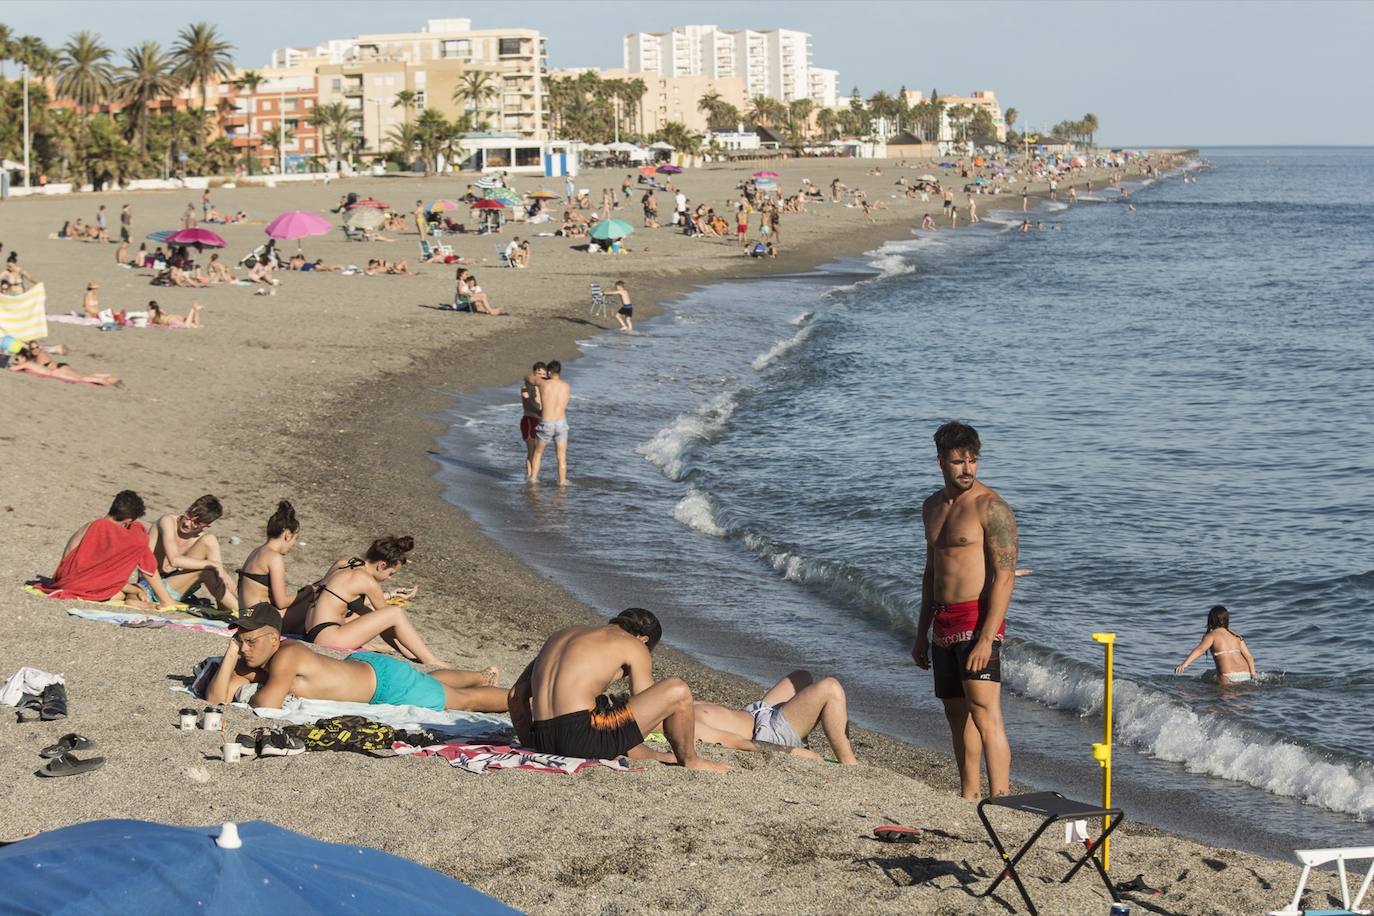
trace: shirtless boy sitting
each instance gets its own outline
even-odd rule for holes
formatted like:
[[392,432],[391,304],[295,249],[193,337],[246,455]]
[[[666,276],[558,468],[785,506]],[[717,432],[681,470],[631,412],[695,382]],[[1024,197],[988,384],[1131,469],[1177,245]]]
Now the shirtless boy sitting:
[[[696,755],[692,693],[686,683],[677,677],[654,683],[650,653],[661,637],[661,625],[650,611],[631,607],[603,626],[570,626],[552,634],[509,692],[508,704],[514,730],[522,743],[544,753],[593,759],[606,759],[621,756],[678,763],[687,768],[716,772],[727,772],[731,767]],[[674,755],[656,753],[643,745],[643,735],[661,722]],[[632,696],[609,699],[601,694],[622,675],[629,677]]]
[[695,703],[696,736],[699,740],[739,750],[756,751],[783,750],[792,754],[820,761],[819,755],[803,746],[803,742],[817,724],[821,725],[839,763],[851,765],[858,763],[848,737],[847,705],[844,689],[834,677],[828,677],[816,682],[808,671],[800,670],[791,673],[774,685],[761,700],[740,711],[714,704]]
[[[166,590],[173,601],[179,601],[196,587],[204,584],[222,610],[238,611],[238,605],[234,581],[224,569],[217,537],[207,530],[223,513],[222,505],[216,497],[207,494],[195,500],[184,513],[177,515],[168,514],[160,518],[150,534],[149,544],[158,562],[158,571]],[[139,580],[149,603],[159,603],[154,589],[146,577]],[[137,600],[129,602],[134,606],[140,606]]]
[[213,704],[230,703],[239,689],[249,683],[261,685],[248,703],[255,708],[281,708],[289,694],[299,698],[375,704],[410,705],[436,710],[505,712],[507,691],[488,684],[489,673],[440,669],[428,674],[401,659],[369,652],[356,652],[341,660],[317,654],[300,642],[281,640],[282,614],[269,602],[261,602],[241,614],[234,623],[235,630],[220,666],[206,689],[206,699]]

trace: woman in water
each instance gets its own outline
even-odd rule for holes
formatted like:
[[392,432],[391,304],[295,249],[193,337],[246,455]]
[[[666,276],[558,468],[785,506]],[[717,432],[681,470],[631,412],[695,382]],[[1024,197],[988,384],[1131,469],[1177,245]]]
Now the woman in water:
[[399,572],[415,542],[410,536],[380,538],[373,542],[363,558],[353,557],[339,560],[314,588],[314,595],[303,625],[305,641],[345,651],[357,650],[379,637],[408,659],[419,664],[448,666],[431,651],[402,607],[388,604],[380,585]]
[[1188,666],[1205,652],[1211,651],[1220,683],[1237,684],[1251,681],[1255,676],[1255,662],[1242,637],[1229,629],[1229,612],[1224,606],[1218,605],[1211,608],[1208,615],[1207,632],[1202,640],[1174,670],[1174,674],[1181,674]]
[[251,552],[238,573],[238,591],[240,608],[248,608],[260,602],[268,602],[278,609],[284,611],[291,606],[296,596],[288,590],[284,572],[284,557],[294,546],[298,538],[299,524],[292,503],[282,499],[266,525],[266,542]]

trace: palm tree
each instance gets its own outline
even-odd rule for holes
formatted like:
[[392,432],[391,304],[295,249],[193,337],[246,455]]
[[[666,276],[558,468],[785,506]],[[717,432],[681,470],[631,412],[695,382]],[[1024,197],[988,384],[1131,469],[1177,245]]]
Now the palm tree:
[[498,91],[494,75],[490,71],[480,70],[469,70],[462,74],[452,94],[453,100],[473,112],[480,112],[485,104],[498,95]]
[[341,101],[324,105],[318,105],[310,117],[311,124],[318,128],[327,149],[333,147],[335,163],[340,162],[345,145],[351,144],[354,133],[354,126],[362,120],[359,112],[350,111]]
[[827,141],[832,140],[837,121],[837,115],[834,110],[827,108],[822,108],[817,115],[817,125],[822,133],[822,138]]
[[633,123],[637,122],[639,129],[634,133],[643,134],[642,110],[642,103],[643,97],[647,92],[647,84],[641,79],[637,77],[624,81],[624,97],[629,106],[629,120]]
[[119,80],[114,97],[128,107],[132,116],[140,153],[146,153],[149,118],[149,104],[156,100],[172,96],[180,86],[173,75],[173,67],[170,57],[162,51],[160,44],[154,41],[146,41],[125,51],[126,66],[119,71]]
[[295,140],[295,130],[282,121],[279,125],[277,130],[272,131],[263,135],[262,146],[277,152],[280,158],[284,158],[285,147]]
[[1096,115],[1092,113],[1087,113],[1083,118],[1081,122],[1083,129],[1087,136],[1087,143],[1090,148],[1094,146],[1094,138],[1095,132],[1100,126],[1099,121]]
[[808,138],[810,133],[810,116],[815,107],[815,102],[809,98],[798,98],[789,103],[787,111],[788,120],[799,136],[800,140],[804,143]]
[[206,132],[204,128],[208,107],[208,82],[226,79],[232,72],[233,64],[230,52],[235,47],[220,37],[215,27],[202,21],[182,29],[172,52],[176,65],[176,72],[183,85],[198,85],[200,93],[200,115],[202,122],[201,144],[204,145]]
[[112,51],[100,43],[98,36],[88,31],[83,31],[74,35],[61,50],[57,65],[56,91],[61,96],[72,99],[83,112],[88,112],[93,107],[109,98],[113,84],[114,69],[109,62]]
[[760,124],[771,126],[775,123],[778,103],[774,100],[762,95],[756,95],[749,100],[749,106],[746,112],[746,116],[751,124],[756,126]]
[[253,151],[255,133],[254,126],[254,116],[256,105],[255,96],[260,86],[266,79],[254,69],[243,72],[234,83],[235,87],[249,96],[247,103],[247,142],[245,148],[249,175],[253,173],[253,162],[255,158]]
[[15,60],[14,55],[16,51],[14,33],[8,25],[0,22],[0,81],[5,80],[4,65],[7,60]]
[[392,108],[399,107],[403,108],[404,121],[405,125],[409,126],[413,109],[418,98],[417,92],[409,89],[404,89],[396,93]]
[[418,143],[425,168],[425,175],[438,168],[438,159],[447,141],[451,126],[439,111],[427,107],[419,116],[416,123],[418,134]]
[[1007,109],[1004,113],[1004,121],[1007,128],[1010,129],[1014,126],[1019,116],[1019,111],[1013,107]]
[[408,168],[412,161],[415,150],[419,147],[422,131],[420,126],[407,122],[394,126],[386,137],[394,152],[398,153]]

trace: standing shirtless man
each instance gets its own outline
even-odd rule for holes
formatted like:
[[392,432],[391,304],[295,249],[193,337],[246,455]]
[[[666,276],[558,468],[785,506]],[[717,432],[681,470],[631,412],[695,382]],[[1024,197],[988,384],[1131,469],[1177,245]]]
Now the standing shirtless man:
[[[663,634],[654,614],[642,608],[629,608],[603,626],[569,626],[551,635],[508,693],[508,707],[515,733],[522,743],[544,753],[593,759],[609,759],[621,756],[678,763],[686,768],[717,772],[730,771],[730,766],[697,756],[693,696],[687,684],[676,676],[657,683],[653,680],[651,652]],[[653,751],[643,745],[643,737],[661,725],[673,752],[672,756]],[[628,676],[632,695],[610,699],[602,695],[611,683]]]
[[539,386],[547,377],[546,364],[542,362],[535,362],[530,373],[525,376],[520,393],[522,405],[522,415],[519,426],[521,437],[526,447],[526,458],[525,469],[527,478],[532,478],[533,457],[537,441],[536,430],[541,417],[541,407]]
[[566,409],[571,396],[571,386],[560,378],[561,362],[554,360],[546,364],[547,378],[535,381],[539,395],[540,419],[536,427],[536,440],[530,460],[528,480],[534,482],[538,481],[543,453],[549,443],[554,443],[556,451],[559,485],[567,485],[567,462],[566,458],[569,429],[566,417]]
[[[912,657],[920,668],[933,668],[935,692],[944,705],[965,800],[980,799],[980,768],[985,756],[990,796],[1009,793],[1011,753],[1004,729],[1000,705],[1000,646],[1016,574],[1018,534],[1013,511],[999,495],[976,479],[981,445],[976,429],[953,420],[939,427],[934,438],[945,485],[925,500],[922,510],[927,551],[922,586],[922,607]],[[929,645],[932,625],[934,646]]]

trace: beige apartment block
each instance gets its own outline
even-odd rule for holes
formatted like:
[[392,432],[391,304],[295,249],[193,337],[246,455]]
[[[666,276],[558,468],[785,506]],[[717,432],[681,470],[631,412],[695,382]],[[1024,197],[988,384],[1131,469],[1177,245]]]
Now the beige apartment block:
[[[421,31],[360,35],[351,39],[334,39],[312,49],[287,48],[274,51],[273,64],[293,67],[314,66],[318,79],[319,104],[341,103],[361,116],[358,129],[364,150],[375,151],[385,146],[385,137],[408,117],[405,108],[397,104],[397,94],[406,89],[416,94],[411,118],[430,107],[451,119],[467,111],[490,131],[511,133],[530,139],[544,139],[544,86],[547,52],[545,39],[537,30],[511,28],[473,29],[469,19],[430,19]],[[454,93],[466,74],[475,70],[490,74],[496,94],[480,103],[455,100]]]
[[[999,142],[1005,142],[1007,128],[1003,112],[994,92],[990,90],[976,90],[969,96],[941,95],[940,100],[944,103],[945,111],[939,139],[943,141],[951,141],[955,140],[953,127],[947,116],[950,109],[963,105],[987,110],[991,116]],[[914,106],[927,100],[922,91],[908,90],[905,95],[908,106]]]
[[737,78],[711,78],[703,76],[666,76],[645,72],[633,73],[626,69],[567,68],[553,71],[551,75],[558,78],[573,78],[585,72],[595,72],[602,80],[639,79],[647,85],[634,124],[635,132],[645,136],[654,134],[670,122],[680,123],[695,133],[704,133],[708,127],[707,114],[698,107],[700,100],[710,92],[718,93],[723,102],[735,106],[742,114],[747,108],[748,100],[743,81]]

